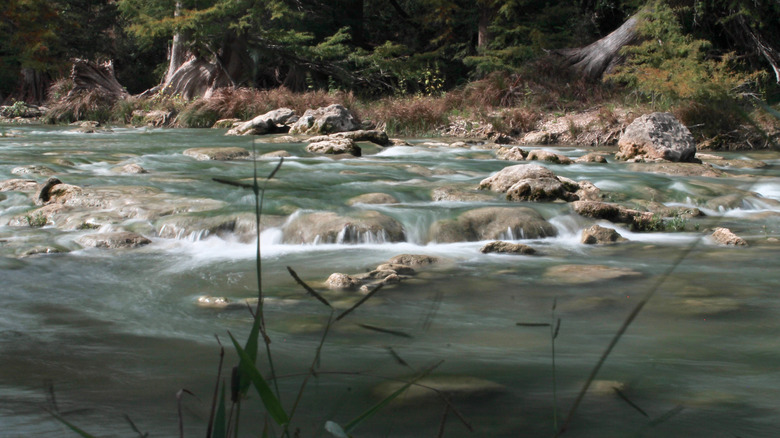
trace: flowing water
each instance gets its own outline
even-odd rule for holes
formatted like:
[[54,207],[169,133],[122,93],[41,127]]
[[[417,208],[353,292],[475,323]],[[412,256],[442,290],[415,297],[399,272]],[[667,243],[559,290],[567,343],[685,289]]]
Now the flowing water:
[[[776,436],[780,417],[780,270],[780,157],[777,153],[721,154],[731,159],[760,159],[770,165],[759,169],[724,168],[735,176],[718,178],[672,176],[629,170],[625,163],[545,165],[559,175],[592,182],[613,199],[641,198],[676,206],[699,207],[707,216],[688,220],[685,232],[637,232],[575,215],[567,203],[510,203],[498,197],[480,202],[430,201],[433,187],[475,188],[480,180],[510,164],[482,147],[454,148],[421,140],[386,149],[365,144],[362,158],[334,159],[306,154],[303,144],[256,143],[260,153],[284,148],[292,154],[268,186],[264,209],[270,220],[262,235],[262,263],[266,316],[284,406],[290,409],[330,314],[324,306],[304,292],[286,272],[289,265],[342,310],[358,300],[360,293],[328,291],[321,283],[333,272],[362,273],[398,254],[428,254],[449,260],[384,289],[333,328],[324,345],[318,376],[308,385],[294,421],[303,436],[326,436],[325,420],[345,424],[378,401],[372,390],[387,379],[405,379],[442,360],[434,376],[473,376],[501,385],[501,389],[453,399],[453,404],[476,430],[472,433],[450,412],[444,436],[552,436],[555,411],[560,424],[594,365],[630,312],[651,289],[658,289],[615,348],[573,419],[567,435],[588,437],[657,436]],[[177,435],[177,390],[188,389],[182,398],[182,417],[186,436],[204,435],[219,359],[217,335],[226,349],[226,375],[236,362],[227,333],[244,340],[252,321],[246,309],[221,310],[197,306],[198,296],[224,296],[236,301],[256,296],[255,245],[240,236],[187,232],[175,238],[158,238],[159,225],[137,218],[112,227],[133,229],[151,238],[152,244],[132,250],[81,249],[74,240],[95,230],[0,226],[0,436],[75,436],[46,411],[54,396],[58,410],[70,421],[97,436],[136,436],[126,418],[152,437]],[[19,165],[38,164],[51,168],[62,181],[84,187],[147,186],[181,196],[225,201],[220,213],[253,212],[252,191],[216,183],[214,177],[251,181],[252,161],[197,161],[181,153],[190,147],[252,146],[248,137],[223,137],[224,131],[132,128],[87,134],[61,127],[2,127],[14,136],[0,137],[0,181],[19,177],[10,172]],[[540,239],[504,236],[537,249],[538,255],[481,254],[484,242],[432,243],[429,230],[432,223],[481,206],[531,206],[555,226],[558,236]],[[373,209],[398,220],[404,226],[405,242],[385,243],[380,233],[364,236],[360,244],[285,244],[278,226],[301,210],[345,213]],[[392,404],[354,430],[357,436],[436,436],[446,406],[436,397]],[[596,247],[579,243],[581,231],[596,222],[616,228],[629,242]],[[35,208],[27,193],[0,192],[0,225]],[[715,226],[725,226],[749,241],[749,247],[723,247],[704,237]],[[241,432],[256,437],[264,419],[254,399],[242,411]],[[398,204],[346,206],[346,199],[375,191],[397,197]],[[561,265],[599,265],[620,276],[600,279],[578,271],[555,275]],[[550,328],[516,324],[549,322],[562,319],[554,351],[556,385],[554,390]],[[53,244],[70,252],[19,258],[24,248]],[[143,166],[148,174],[120,175],[111,169],[131,162]],[[737,202],[721,207],[706,202],[731,192],[745,195]],[[279,159],[258,159],[258,175],[268,175]],[[549,148],[573,158],[591,151],[574,148]],[[363,324],[406,333],[407,338],[365,329]]]

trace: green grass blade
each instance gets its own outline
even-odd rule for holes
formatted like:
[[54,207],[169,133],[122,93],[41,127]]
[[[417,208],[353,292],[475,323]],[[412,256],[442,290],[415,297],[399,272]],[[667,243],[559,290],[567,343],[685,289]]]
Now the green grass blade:
[[387,329],[381,327],[365,324],[358,324],[358,326],[365,329],[382,333],[389,334],[394,336],[406,338],[411,339],[414,337],[407,333],[395,330]]
[[66,420],[58,414],[52,411],[48,412],[56,419],[71,430],[80,436],[84,438],[96,438],[95,436],[90,434],[83,430]]
[[289,420],[288,416],[278,399],[274,394],[248,354],[239,344],[230,332],[228,333],[241,360],[240,365],[242,371],[242,375],[246,374],[258,393],[267,411],[271,417],[277,424],[282,425],[287,424]]
[[219,400],[219,402],[214,420],[214,424],[211,436],[214,438],[227,438],[227,422],[226,418],[225,395],[225,387],[223,384],[221,387],[221,394]]
[[287,266],[287,270],[297,283],[305,289],[309,294],[328,307],[333,309],[332,305],[320,294],[317,292],[301,279],[293,269],[289,266]]
[[396,391],[369,409],[346,425],[343,429],[346,433],[349,433],[362,422],[371,417],[388,404],[407,390],[412,385],[426,376],[441,364],[443,361],[431,367],[404,385]]
[[354,305],[345,311],[336,318],[336,322],[342,319],[350,313],[356,309],[364,303],[380,290],[381,290],[384,285],[380,284],[367,294],[360,300]]

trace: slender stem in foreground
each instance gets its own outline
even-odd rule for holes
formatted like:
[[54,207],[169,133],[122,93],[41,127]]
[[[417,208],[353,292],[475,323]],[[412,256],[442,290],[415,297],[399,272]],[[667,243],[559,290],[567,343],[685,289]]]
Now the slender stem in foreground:
[[561,429],[554,436],[559,437],[567,431],[577,409],[595,378],[603,365],[610,354],[628,328],[654,294],[667,279],[698,245],[701,239],[697,239],[694,243],[679,254],[666,271],[657,277],[658,278],[651,286],[647,292],[623,323],[613,338],[588,377],[583,387],[580,391]]

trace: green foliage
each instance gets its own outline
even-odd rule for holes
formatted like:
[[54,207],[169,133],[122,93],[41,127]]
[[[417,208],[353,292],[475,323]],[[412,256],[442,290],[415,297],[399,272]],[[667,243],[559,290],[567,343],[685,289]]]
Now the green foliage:
[[38,213],[25,215],[25,220],[30,227],[38,228],[43,227],[47,225],[48,221],[47,217],[43,214],[39,212]]
[[678,101],[689,99],[706,100],[716,100],[733,95],[740,86],[753,78],[741,72],[736,57],[732,52],[714,56],[711,52],[712,44],[705,40],[697,39],[685,32],[678,16],[678,11],[662,1],[656,1],[641,14],[638,32],[643,40],[641,44],[624,48],[623,53],[627,58],[626,62],[607,78],[626,85],[645,100],[663,108],[667,108]]

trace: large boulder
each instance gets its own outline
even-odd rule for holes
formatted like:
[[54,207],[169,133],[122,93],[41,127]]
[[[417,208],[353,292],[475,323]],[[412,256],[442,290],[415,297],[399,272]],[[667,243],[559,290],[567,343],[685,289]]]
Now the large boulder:
[[455,219],[443,220],[437,222],[432,225],[430,230],[431,240],[442,243],[470,241],[510,239],[529,239],[555,236],[557,233],[555,228],[533,209],[525,207],[486,207],[465,212]]
[[286,108],[279,108],[256,117],[246,122],[237,125],[228,131],[225,135],[261,135],[273,133],[283,132],[287,130],[284,126],[294,123],[298,120],[293,109]]
[[298,214],[293,215],[283,228],[283,242],[292,244],[309,243],[356,243],[379,242],[399,242],[405,239],[403,227],[399,222],[392,218],[374,211],[364,211],[352,217],[341,216],[332,212],[317,212]]
[[327,107],[322,107],[315,110],[307,110],[301,118],[293,124],[290,130],[290,134],[305,134],[309,135],[328,134],[347,131],[353,131],[359,129],[360,125],[356,118],[344,107],[338,104],[334,104]]
[[[538,165],[521,164],[507,167],[497,173],[481,181],[478,187],[481,190],[490,190],[505,193],[507,199],[515,201],[554,201],[558,200],[571,201],[592,198],[594,190],[597,196],[597,189],[592,184],[585,182],[580,183],[566,178],[559,178],[550,170]],[[583,192],[577,193],[582,189],[589,191],[587,195]]]
[[672,114],[656,112],[636,118],[625,130],[618,142],[619,151],[616,155],[616,159],[638,161],[661,161],[690,162],[695,160],[696,146],[694,138],[688,129],[677,119]]

